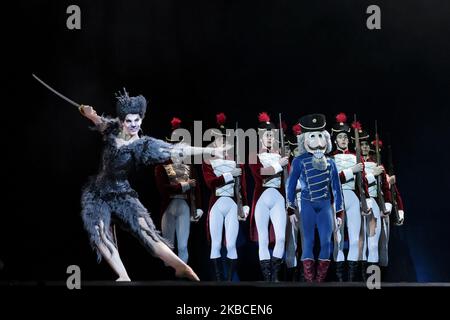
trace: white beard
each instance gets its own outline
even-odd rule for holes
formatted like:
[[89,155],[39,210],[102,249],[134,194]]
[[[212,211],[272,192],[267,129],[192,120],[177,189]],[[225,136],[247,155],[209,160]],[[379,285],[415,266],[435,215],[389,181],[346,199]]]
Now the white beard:
[[311,152],[313,154],[312,163],[313,167],[318,170],[325,170],[327,167],[327,163],[326,158],[324,152],[324,150],[313,150],[315,151]]

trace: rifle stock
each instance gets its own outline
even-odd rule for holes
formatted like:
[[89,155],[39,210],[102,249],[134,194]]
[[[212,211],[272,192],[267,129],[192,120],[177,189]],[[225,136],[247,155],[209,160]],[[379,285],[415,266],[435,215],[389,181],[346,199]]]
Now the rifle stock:
[[[280,134],[281,152],[281,156],[284,157],[288,156],[286,153],[284,137],[284,131],[282,123],[281,113],[279,113],[279,126]],[[283,178],[284,188],[286,188],[287,184],[288,173],[288,169],[287,166],[284,166],[283,169]],[[287,196],[286,197],[285,202],[286,208],[288,207]]]
[[[391,213],[393,217],[394,221],[394,224],[398,226],[402,225],[402,223],[400,223],[400,219],[398,206],[397,199],[397,194],[395,186],[395,184],[391,185],[390,184],[390,189],[392,200],[392,209]],[[394,175],[394,170],[392,156],[392,149],[390,144],[389,142],[388,149],[388,157],[389,175]]]
[[[239,176],[235,178],[234,187],[234,193],[237,206],[237,212],[239,217],[244,218],[245,216],[243,209],[243,205],[241,191],[241,177]],[[237,132],[238,127],[238,123],[236,123],[236,128],[235,132],[236,136],[236,142],[235,146],[236,150],[236,168],[240,168],[239,161],[239,152],[238,154],[239,146]]]
[[[363,187],[363,181],[362,172],[357,172],[355,178],[356,186],[359,193],[360,199],[360,201],[361,215],[366,216],[370,215],[372,213],[370,208],[369,210],[367,204],[365,191]],[[359,132],[357,127],[355,126],[354,130],[355,140],[355,144],[356,162],[357,164],[361,163],[361,151],[359,137]],[[356,116],[355,114],[354,118],[355,124],[356,122]]]
[[[195,218],[196,216],[196,197],[195,192],[196,194],[196,190],[195,186],[193,189],[192,186],[189,190],[190,202],[190,214],[192,218]],[[190,175],[191,179],[194,179],[194,166],[192,163],[190,166]]]
[[[381,174],[377,176],[377,198],[380,209],[383,214],[387,213],[384,197],[382,190],[382,174]],[[379,147],[379,139],[377,125],[377,121],[375,121],[375,148],[376,156],[377,166],[381,166],[381,157]]]

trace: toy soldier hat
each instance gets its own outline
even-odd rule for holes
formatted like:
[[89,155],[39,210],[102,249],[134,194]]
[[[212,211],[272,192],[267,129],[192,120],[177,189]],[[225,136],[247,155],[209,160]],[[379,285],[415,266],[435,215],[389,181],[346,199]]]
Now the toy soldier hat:
[[119,119],[124,120],[127,114],[139,114],[141,118],[144,118],[147,106],[147,102],[145,98],[141,95],[133,97],[129,96],[125,88],[123,88],[124,92],[122,93],[119,91],[116,95],[117,100],[116,105],[116,112]]
[[[367,132],[363,130],[361,125],[360,122],[357,121],[352,124],[352,128],[358,130],[359,136],[359,140],[362,141],[369,141],[370,136]],[[353,131],[351,138],[354,142],[355,138],[355,132]]]
[[184,140],[182,139],[173,139],[173,135],[174,131],[180,128],[182,128],[181,123],[182,125],[182,120],[179,118],[175,117],[174,116],[170,122],[171,128],[171,132],[170,137],[166,137],[166,141],[175,143],[176,142],[180,142]]
[[226,122],[227,118],[225,114],[226,113],[221,112],[221,113],[216,114],[216,122],[217,128],[212,129],[212,130],[215,135],[219,135],[226,136],[231,134],[229,132],[227,135],[227,129]]
[[259,126],[258,124],[258,129],[263,130],[271,130],[276,129],[276,126],[271,122],[270,117],[266,112],[261,112],[258,116]]
[[301,132],[303,133],[324,130],[326,125],[326,120],[325,115],[321,114],[309,114],[311,115],[306,115],[302,117],[299,119],[299,123],[301,127]]
[[343,132],[345,133],[349,133],[351,131],[351,127],[347,124],[347,118],[346,114],[341,112],[337,115],[336,116],[336,123],[332,125],[331,132],[333,136]]

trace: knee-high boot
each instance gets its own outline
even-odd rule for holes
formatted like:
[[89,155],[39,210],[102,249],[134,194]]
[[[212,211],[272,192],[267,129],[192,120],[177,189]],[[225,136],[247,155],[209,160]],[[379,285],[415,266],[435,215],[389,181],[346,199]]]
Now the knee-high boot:
[[260,260],[261,271],[263,276],[264,281],[271,281],[271,261],[268,259],[264,260]]
[[271,277],[272,282],[279,282],[279,273],[281,268],[282,260],[281,258],[272,257],[271,262],[272,266]]
[[217,258],[215,259],[211,259],[214,269],[215,281],[223,281],[224,279],[223,273],[224,275],[223,269],[222,258]]

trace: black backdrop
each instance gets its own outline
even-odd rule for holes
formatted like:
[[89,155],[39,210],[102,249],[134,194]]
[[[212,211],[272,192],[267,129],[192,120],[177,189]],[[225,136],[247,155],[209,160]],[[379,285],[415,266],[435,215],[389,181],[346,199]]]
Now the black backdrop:
[[[185,1],[163,0],[138,1],[16,1],[15,7],[5,10],[4,59],[5,80],[3,100],[4,159],[9,163],[3,169],[4,193],[1,227],[0,259],[6,263],[0,277],[12,280],[63,280],[68,264],[81,265],[84,279],[112,279],[113,275],[105,263],[96,264],[79,216],[80,188],[89,176],[97,171],[101,142],[74,108],[47,91],[31,78],[32,71],[77,101],[95,106],[100,113],[113,114],[113,93],[124,86],[133,94],[143,93],[151,101],[143,127],[146,134],[162,137],[167,134],[169,118],[178,116],[186,120],[212,120],[217,111],[226,111],[231,122],[238,120],[243,128],[255,126],[257,112],[264,110],[275,115],[281,111],[291,125],[301,115],[312,112],[326,113],[330,124],[337,112],[356,113],[366,127],[371,129],[373,120],[378,119],[382,136],[391,135],[398,183],[406,205],[406,225],[394,231],[389,279],[412,281],[450,281],[450,253],[447,229],[450,224],[447,205],[449,172],[446,161],[449,155],[448,145],[450,50],[450,4],[446,1],[431,0],[365,1],[301,1],[221,0]],[[127,233],[119,232],[119,247],[131,277],[136,280],[169,279],[173,276],[158,260],[152,258]],[[192,265],[206,279],[208,250],[203,221],[192,229],[191,253]],[[132,178],[143,203],[158,217],[158,198],[149,168],[142,170]],[[250,280],[257,278],[257,253],[255,245],[246,242],[244,233],[239,240],[239,252],[246,262],[240,269],[241,277]],[[378,4],[382,10],[382,30],[370,31],[365,27],[365,10],[369,4]],[[72,32],[66,28],[66,7],[78,3],[82,12],[82,30]]]

